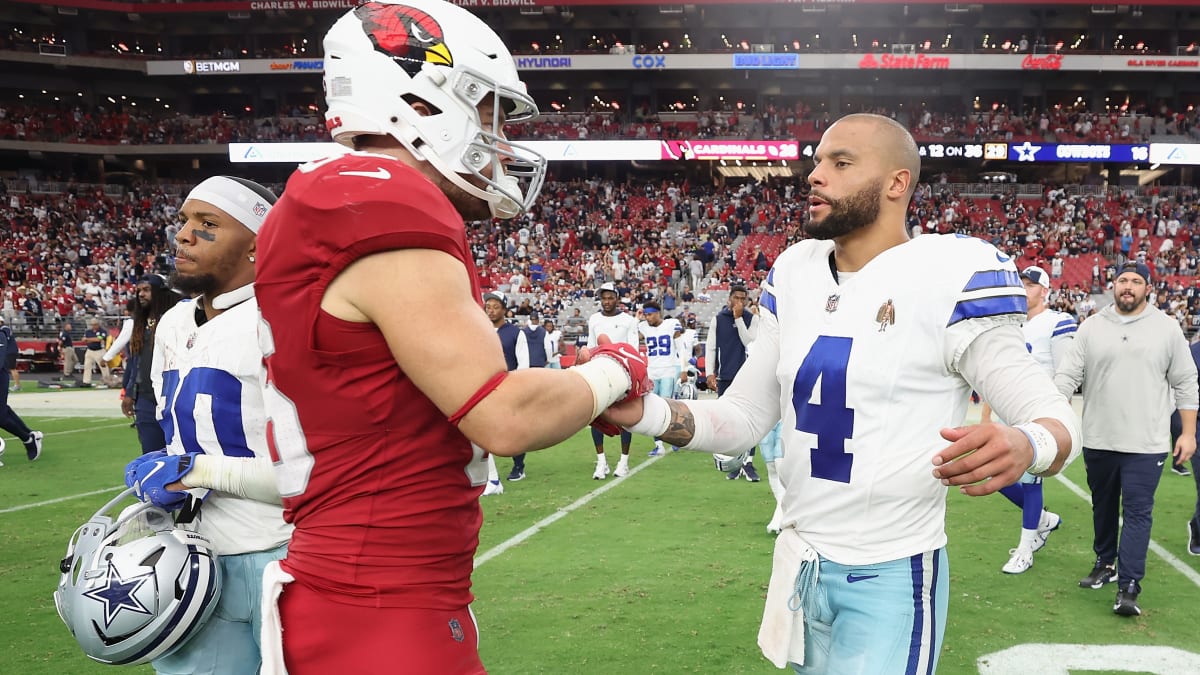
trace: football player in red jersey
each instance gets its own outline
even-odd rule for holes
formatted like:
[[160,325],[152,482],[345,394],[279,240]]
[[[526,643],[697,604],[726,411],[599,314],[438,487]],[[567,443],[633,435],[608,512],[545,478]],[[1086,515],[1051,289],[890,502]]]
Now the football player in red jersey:
[[[508,373],[497,335],[479,306],[481,296],[464,221],[514,217],[531,207],[545,174],[545,158],[504,139],[503,124],[538,114],[505,44],[475,15],[441,0],[389,0],[364,3],[341,18],[324,37],[327,125],[334,139],[357,152],[304,165],[293,175],[260,235],[256,285],[263,321],[259,331],[268,369],[267,402],[278,486],[295,532],[286,558],[268,572],[263,603],[275,621],[264,623],[264,673],[393,673],[398,666],[379,654],[403,654],[405,674],[483,673],[471,604],[470,578],[482,517],[479,500],[486,478],[486,451],[503,457],[554,445],[581,429],[614,402],[647,391],[646,362],[630,344],[601,345],[588,363],[566,371],[533,368]],[[413,316],[438,316],[434,330]]]

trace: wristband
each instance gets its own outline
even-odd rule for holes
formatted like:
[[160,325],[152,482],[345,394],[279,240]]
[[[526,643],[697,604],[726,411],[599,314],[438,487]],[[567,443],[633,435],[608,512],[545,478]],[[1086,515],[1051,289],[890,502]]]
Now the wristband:
[[605,357],[593,359],[584,364],[573,366],[570,370],[583,378],[593,395],[593,408],[590,420],[593,420],[614,403],[625,397],[631,385],[630,377],[623,366],[614,359]]
[[1050,431],[1040,424],[1035,422],[1031,422],[1013,426],[1027,436],[1033,451],[1033,461],[1026,471],[1032,474],[1037,475],[1048,471],[1057,457],[1058,452],[1057,443]]
[[648,394],[642,398],[644,407],[643,415],[637,423],[625,429],[630,432],[657,438],[666,432],[669,426],[671,418],[671,408],[665,399],[655,394]]

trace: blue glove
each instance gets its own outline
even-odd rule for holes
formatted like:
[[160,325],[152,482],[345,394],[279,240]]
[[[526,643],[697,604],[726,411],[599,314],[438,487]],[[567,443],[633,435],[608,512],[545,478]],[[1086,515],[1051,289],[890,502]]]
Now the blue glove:
[[141,455],[127,464],[125,471],[125,483],[128,488],[133,488],[137,479],[136,474],[137,470],[144,462],[153,461],[167,457],[166,449],[147,453]]
[[184,491],[169,490],[166,486],[181,480],[191,470],[194,457],[200,453],[186,453],[181,455],[170,455],[142,463],[136,470],[134,488],[136,496],[143,501],[147,501],[160,508],[170,511],[182,507],[190,495]]

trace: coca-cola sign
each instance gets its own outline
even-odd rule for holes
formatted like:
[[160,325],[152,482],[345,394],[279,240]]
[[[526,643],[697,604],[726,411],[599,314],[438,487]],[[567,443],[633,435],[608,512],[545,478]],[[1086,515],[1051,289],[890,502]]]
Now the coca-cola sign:
[[1021,61],[1021,70],[1046,70],[1057,71],[1061,70],[1064,57],[1060,54],[1048,54],[1040,57],[1029,54]]

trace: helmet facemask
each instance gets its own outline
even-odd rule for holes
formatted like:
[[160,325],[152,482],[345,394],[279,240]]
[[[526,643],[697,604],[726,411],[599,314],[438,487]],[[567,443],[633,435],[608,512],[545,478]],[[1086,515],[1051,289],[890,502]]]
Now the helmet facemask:
[[[456,76],[456,81],[448,85],[451,94],[464,108],[472,111],[473,138],[467,139],[457,163],[483,184],[484,189],[467,180],[438,153],[422,150],[431,145],[422,134],[409,150],[419,159],[427,161],[456,186],[488,203],[493,217],[505,219],[513,218],[529,210],[540,192],[547,168],[546,159],[530,146],[509,141],[500,134],[504,124],[525,121],[537,116],[538,110],[535,103],[526,93],[487,79],[483,74],[464,68]],[[494,96],[491,118],[486,124],[479,112],[479,106],[490,96]],[[395,136],[403,143],[408,146],[403,136]],[[423,125],[419,120],[415,125],[419,131]]]

